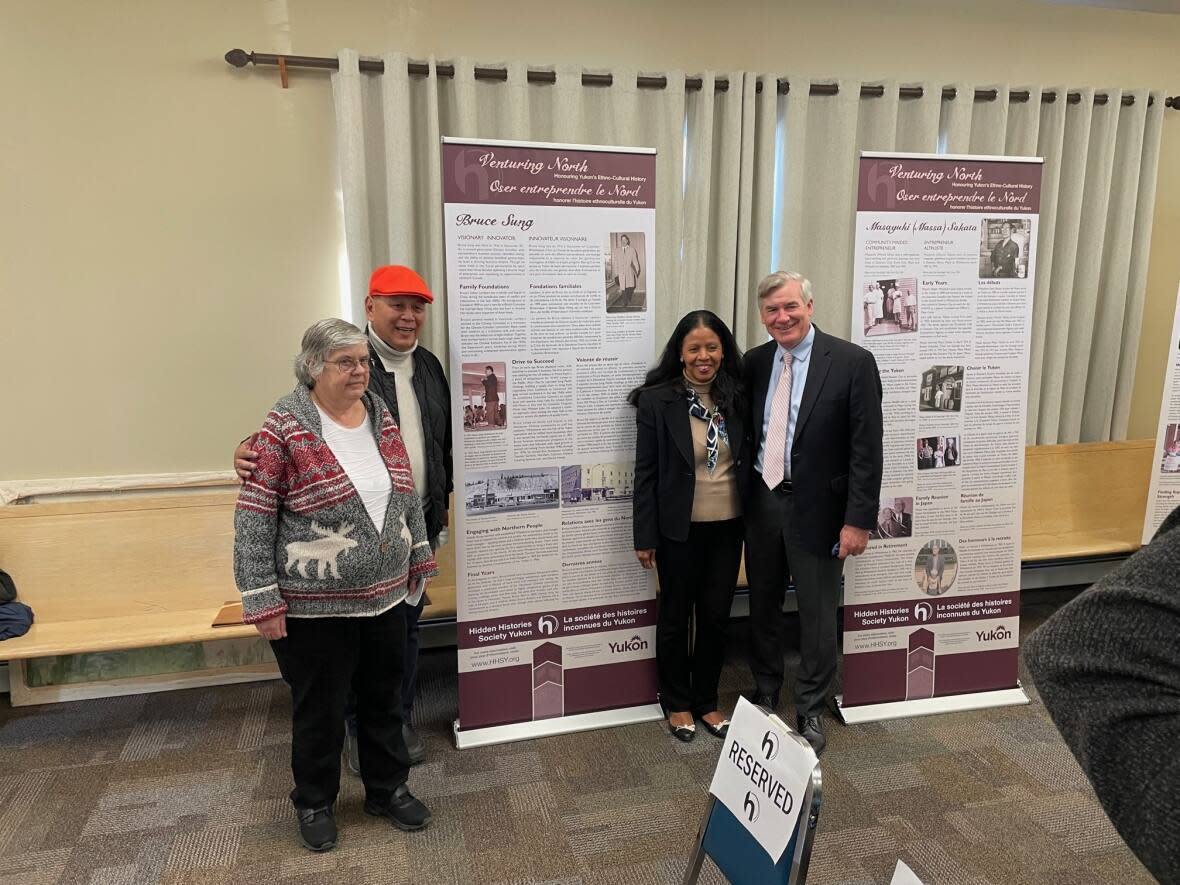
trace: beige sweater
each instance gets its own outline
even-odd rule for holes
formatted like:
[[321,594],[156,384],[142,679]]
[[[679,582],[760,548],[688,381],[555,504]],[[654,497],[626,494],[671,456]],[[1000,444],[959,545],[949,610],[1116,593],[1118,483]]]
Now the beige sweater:
[[[741,515],[741,508],[738,496],[736,471],[732,453],[724,441],[719,441],[717,463],[711,475],[707,468],[706,432],[708,427],[705,421],[690,416],[689,421],[693,439],[695,470],[695,486],[692,512],[690,517],[692,522],[710,522],[732,519]],[[701,385],[686,378],[686,383],[695,389],[706,408],[711,408],[713,404],[710,394],[712,383]]]

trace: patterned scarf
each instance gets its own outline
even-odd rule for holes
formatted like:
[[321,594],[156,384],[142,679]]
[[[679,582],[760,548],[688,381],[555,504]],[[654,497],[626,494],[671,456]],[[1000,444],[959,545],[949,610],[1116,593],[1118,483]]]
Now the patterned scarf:
[[729,446],[726,420],[716,407],[706,408],[697,392],[693,387],[686,385],[686,393],[689,404],[689,415],[707,422],[706,439],[706,465],[708,473],[712,474],[716,466],[718,455],[718,446],[719,440]]

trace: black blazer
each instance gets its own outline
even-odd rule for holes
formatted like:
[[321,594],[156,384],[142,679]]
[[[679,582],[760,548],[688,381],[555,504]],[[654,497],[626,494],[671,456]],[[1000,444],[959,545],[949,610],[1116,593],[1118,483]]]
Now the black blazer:
[[[633,508],[634,547],[638,550],[658,548],[661,534],[675,541],[687,541],[695,490],[695,462],[688,404],[682,383],[678,379],[666,385],[645,391],[640,395],[637,408],[637,432]],[[747,433],[744,426],[744,414],[726,415],[727,429],[740,491]]]
[[[876,526],[883,465],[882,387],[875,359],[869,351],[816,329],[815,336],[791,450],[791,472],[798,518],[794,527],[797,542],[819,557],[829,557],[844,524],[870,530]],[[750,404],[748,463],[746,495],[754,491],[748,483],[763,482],[754,468],[761,439],[764,406],[777,344],[772,340],[748,352],[745,359],[745,387]]]

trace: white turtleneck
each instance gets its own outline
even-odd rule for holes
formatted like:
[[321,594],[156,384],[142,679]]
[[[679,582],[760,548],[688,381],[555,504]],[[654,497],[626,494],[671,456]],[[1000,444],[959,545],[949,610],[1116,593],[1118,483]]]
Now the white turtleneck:
[[414,483],[420,499],[425,500],[428,492],[426,480],[426,453],[420,408],[412,386],[413,370],[413,354],[418,345],[417,341],[409,350],[399,351],[391,347],[375,333],[370,324],[366,330],[369,338],[385,370],[394,374],[399,428],[409,457]]

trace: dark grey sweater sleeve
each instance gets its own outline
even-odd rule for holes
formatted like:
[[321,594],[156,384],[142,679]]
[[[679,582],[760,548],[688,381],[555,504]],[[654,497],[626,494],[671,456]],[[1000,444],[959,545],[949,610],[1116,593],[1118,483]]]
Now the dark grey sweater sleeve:
[[1058,611],[1025,641],[1024,657],[1043,702],[1093,786],[1102,805],[1120,835],[1145,866],[1163,883],[1180,883],[1180,507],[1170,515],[1150,544]]

